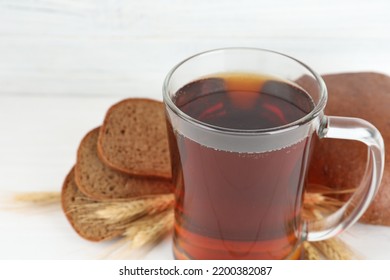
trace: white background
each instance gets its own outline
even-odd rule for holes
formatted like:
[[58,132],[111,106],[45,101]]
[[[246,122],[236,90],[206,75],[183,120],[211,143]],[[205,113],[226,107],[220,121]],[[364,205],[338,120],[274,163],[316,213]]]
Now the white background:
[[[239,46],[268,48],[289,54],[305,62],[321,74],[362,71],[375,71],[390,75],[390,1],[386,0],[305,0],[292,1],[272,0],[265,1],[235,0],[216,1],[186,0],[0,0],[0,199],[4,205],[8,196],[20,191],[59,191],[65,176],[74,163],[79,142],[88,131],[100,124],[109,106],[125,97],[149,97],[161,100],[161,87],[163,79],[172,66],[192,54],[212,48]],[[0,210],[0,259],[93,259],[107,257],[115,242],[97,244],[82,240],[73,231],[59,208],[46,211],[33,211],[26,209],[17,212]],[[390,228],[357,225],[342,235],[365,259],[390,259]],[[171,242],[169,236],[161,245],[142,257],[153,259],[172,259]]]

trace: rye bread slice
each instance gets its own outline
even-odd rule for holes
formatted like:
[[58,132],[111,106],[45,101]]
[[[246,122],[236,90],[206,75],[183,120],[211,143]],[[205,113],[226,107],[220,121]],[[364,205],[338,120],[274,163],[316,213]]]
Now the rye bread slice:
[[[383,137],[386,148],[385,155],[385,167],[384,174],[379,191],[370,207],[360,221],[373,224],[390,225],[390,148],[390,112],[389,108],[390,104],[390,77],[379,73],[348,73],[344,74],[323,75],[329,94],[328,103],[325,110],[326,115],[356,117],[364,119],[375,125],[380,131]],[[367,156],[367,150],[366,146],[360,143],[346,140],[328,139],[324,139],[317,142],[315,146],[309,172],[309,182],[317,183],[325,185],[334,189],[349,189],[357,187],[360,182],[366,166]]]
[[108,111],[98,137],[98,153],[103,162],[113,168],[132,175],[171,178],[171,167],[164,108],[163,103],[155,100],[136,98],[130,98],[122,101],[112,106]]
[[63,184],[62,191],[62,208],[67,218],[71,225],[78,234],[82,237],[88,240],[97,242],[100,241],[112,239],[119,236],[123,234],[124,230],[121,230],[110,228],[110,224],[104,227],[95,225],[90,223],[85,223],[83,217],[86,214],[81,211],[85,205],[94,203],[98,203],[98,201],[95,201],[85,196],[78,188],[74,179],[74,169],[73,167],[67,176]]
[[102,163],[97,154],[97,143],[100,128],[95,128],[86,135],[81,142],[78,150],[77,161],[75,168],[75,180],[80,190],[86,195],[96,200],[119,199],[123,199],[141,196],[172,193],[173,189],[171,182],[164,179],[140,177],[133,176],[113,169]]

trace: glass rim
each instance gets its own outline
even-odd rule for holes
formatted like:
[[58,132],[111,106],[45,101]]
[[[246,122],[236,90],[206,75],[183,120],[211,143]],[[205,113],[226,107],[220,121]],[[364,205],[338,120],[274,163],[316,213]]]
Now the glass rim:
[[[327,91],[325,83],[321,76],[307,65],[299,60],[293,57],[280,52],[261,48],[239,47],[232,47],[228,48],[220,48],[204,51],[193,55],[183,60],[174,66],[168,73],[163,84],[163,100],[170,110],[182,119],[194,125],[202,127],[208,130],[214,131],[218,133],[223,133],[245,135],[276,133],[282,132],[299,127],[309,122],[317,117],[323,110],[327,101]],[[281,126],[259,129],[240,129],[228,128],[214,125],[203,122],[192,117],[185,113],[176,106],[169,95],[169,87],[171,79],[174,74],[181,66],[195,58],[219,52],[225,52],[228,51],[243,51],[248,52],[248,51],[268,53],[277,55],[296,62],[312,74],[315,79],[320,90],[320,97],[317,104],[315,106],[310,112],[303,117],[293,122]]]

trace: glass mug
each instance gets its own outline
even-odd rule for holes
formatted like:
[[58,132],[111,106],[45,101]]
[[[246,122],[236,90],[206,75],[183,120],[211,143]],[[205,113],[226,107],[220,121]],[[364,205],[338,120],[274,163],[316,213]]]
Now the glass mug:
[[[333,237],[357,221],[367,208],[375,195],[381,180],[384,166],[384,143],[379,131],[367,121],[355,118],[325,116],[323,112],[327,99],[327,90],[322,78],[302,62],[283,54],[268,50],[248,48],[228,48],[204,52],[193,56],[180,63],[171,70],[164,82],[163,95],[166,111],[173,177],[176,198],[173,248],[175,259],[300,259],[302,241],[318,241]],[[367,168],[363,181],[349,200],[336,212],[322,219],[313,221],[302,218],[304,188],[313,139],[315,133],[321,138],[335,138],[361,141],[367,145],[369,153]]]

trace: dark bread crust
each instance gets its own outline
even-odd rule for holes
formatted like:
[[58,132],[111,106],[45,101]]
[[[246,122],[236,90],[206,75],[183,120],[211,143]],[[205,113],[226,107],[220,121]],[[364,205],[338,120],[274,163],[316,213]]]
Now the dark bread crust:
[[88,198],[81,192],[79,190],[75,182],[74,177],[74,169],[73,167],[66,177],[63,184],[62,189],[62,193],[61,200],[63,212],[65,213],[66,217],[73,228],[80,236],[87,240],[96,242],[106,240],[112,239],[119,236],[123,234],[124,230],[113,230],[108,227],[104,227],[96,226],[90,223],[86,224],[82,224],[82,220],[80,217],[81,212],[73,207],[76,202],[80,205],[89,203],[97,203],[99,202]]
[[97,154],[97,144],[100,128],[98,127],[88,132],[81,142],[77,154],[77,162],[75,168],[75,179],[80,191],[81,191],[87,196],[96,200],[123,199],[141,196],[157,194],[164,194],[173,192],[173,186],[169,180],[162,179],[132,176],[126,173],[114,170],[102,163]]
[[104,163],[112,168],[135,176],[158,177],[167,179],[171,179],[171,166],[169,154],[169,150],[164,107],[163,103],[155,100],[142,98],[130,98],[121,101],[112,106],[108,111],[106,115],[98,137],[98,155]]
[[[390,77],[377,73],[348,73],[344,74],[323,75],[329,94],[328,103],[325,110],[326,115],[353,117],[365,119],[375,125],[379,130],[384,138],[385,146],[390,146]],[[319,140],[315,146],[312,160],[309,172],[309,182],[322,184],[330,187],[334,189],[349,189],[357,187],[360,182],[366,166],[367,158],[367,149],[365,145],[353,141],[330,139]],[[372,224],[390,225],[390,153],[388,148],[385,153],[385,167],[384,174],[379,191],[370,207],[360,221]]]

